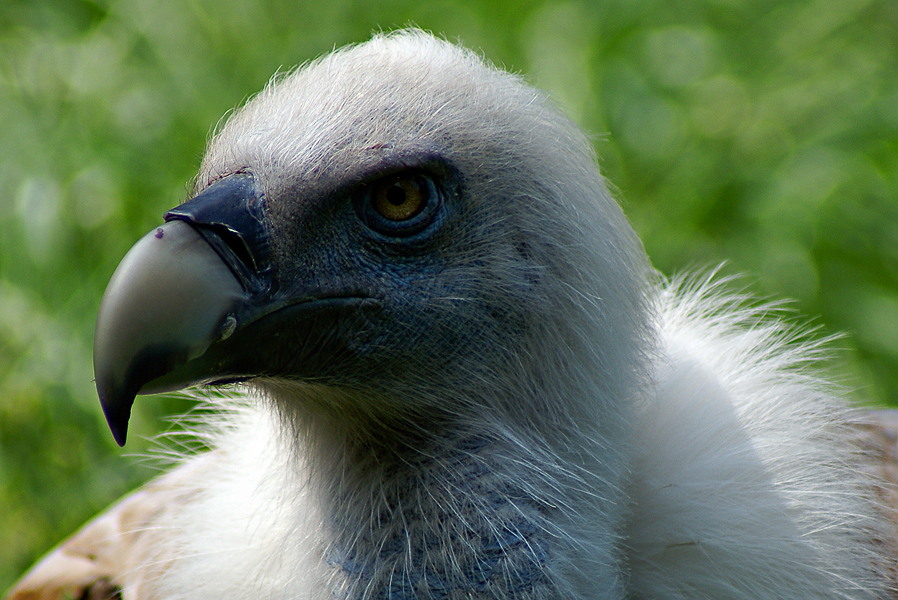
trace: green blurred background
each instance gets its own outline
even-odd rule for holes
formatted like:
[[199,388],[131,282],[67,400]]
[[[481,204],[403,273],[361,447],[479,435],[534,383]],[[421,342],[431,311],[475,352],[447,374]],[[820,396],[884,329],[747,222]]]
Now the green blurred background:
[[845,331],[835,372],[866,402],[898,402],[898,3],[894,0],[614,0],[600,2],[460,1],[236,0],[1,0],[0,15],[0,591],[36,557],[116,497],[156,473],[139,458],[150,446],[144,438],[165,428],[165,416],[188,408],[184,401],[170,399],[137,403],[127,450],[118,450],[107,431],[93,390],[90,347],[95,314],[105,284],[123,253],[171,207],[183,200],[213,124],[263,86],[270,75],[347,43],[365,40],[372,31],[413,24],[461,41],[548,91],[592,136],[603,167],[658,268],[667,273],[729,261],[723,272],[749,274],[742,282],[759,295],[795,298],[794,309],[826,333]]

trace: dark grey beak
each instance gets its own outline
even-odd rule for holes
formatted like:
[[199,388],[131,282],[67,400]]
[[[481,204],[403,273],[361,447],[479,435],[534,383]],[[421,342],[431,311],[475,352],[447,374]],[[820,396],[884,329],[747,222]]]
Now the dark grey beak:
[[202,355],[213,341],[228,337],[234,329],[233,311],[245,297],[245,292],[231,271],[193,227],[181,221],[172,221],[147,234],[127,254],[113,275],[102,300],[96,328],[94,347],[94,364],[97,390],[109,425],[117,442],[124,445],[131,406],[136,393],[152,393],[177,389],[180,385],[167,386],[155,380]]
[[264,212],[264,202],[251,175],[239,174],[226,177],[165,215],[166,223],[143,237],[127,254],[112,277],[101,302],[94,342],[94,373],[102,407],[116,442],[124,446],[135,395],[177,390],[194,385],[229,383],[263,377],[336,381],[363,346],[358,335],[381,309],[381,301],[364,293],[325,256],[307,258],[315,264],[308,280],[281,281],[270,251],[270,234]]
[[[359,329],[381,308],[380,300],[359,293],[345,273],[337,273],[326,257],[319,257],[309,280],[280,281],[270,250],[270,235],[264,213],[264,201],[250,175],[238,174],[222,179],[164,216],[167,222],[141,239],[128,253],[112,277],[101,302],[94,343],[95,378],[100,401],[116,442],[124,446],[134,395],[178,390],[194,385],[229,383],[263,377],[332,381],[347,358],[357,353]],[[348,283],[318,287],[327,281]]]
[[226,178],[166,215],[167,223],[144,236],[126,255],[110,280],[100,306],[94,341],[94,361],[96,384],[103,410],[116,441],[123,446],[135,394],[166,392],[228,376],[228,361],[199,361],[212,345],[227,340],[243,325],[262,316],[253,303],[270,290],[267,236],[259,214],[259,200],[251,176],[240,175]]

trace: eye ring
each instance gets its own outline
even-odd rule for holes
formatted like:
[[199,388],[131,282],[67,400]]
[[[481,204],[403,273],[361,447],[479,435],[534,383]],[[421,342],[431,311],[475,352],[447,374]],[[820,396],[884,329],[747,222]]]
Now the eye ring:
[[357,212],[365,225],[377,233],[392,237],[408,237],[423,231],[433,222],[439,211],[443,198],[443,189],[430,174],[415,170],[407,170],[378,179],[366,185],[361,189],[356,201]]

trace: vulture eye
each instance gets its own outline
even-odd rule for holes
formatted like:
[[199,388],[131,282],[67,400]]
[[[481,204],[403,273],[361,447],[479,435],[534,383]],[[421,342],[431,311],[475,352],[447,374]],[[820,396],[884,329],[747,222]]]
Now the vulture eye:
[[422,231],[435,220],[442,198],[442,189],[431,176],[417,171],[406,171],[377,180],[364,187],[359,196],[356,204],[359,215],[364,223],[375,232],[393,237],[407,237]]
[[375,184],[371,200],[372,208],[383,217],[392,221],[405,221],[417,215],[426,205],[429,195],[429,189],[416,177],[402,175],[379,181]]

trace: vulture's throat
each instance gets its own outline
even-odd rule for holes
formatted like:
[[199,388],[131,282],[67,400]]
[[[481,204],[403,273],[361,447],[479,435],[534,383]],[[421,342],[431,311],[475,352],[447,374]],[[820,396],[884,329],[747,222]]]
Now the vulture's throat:
[[[549,525],[558,509],[541,500],[507,473],[502,464],[510,464],[499,443],[474,437],[455,442],[451,447],[431,447],[414,455],[395,455],[396,461],[370,460],[356,465],[367,477],[351,474],[342,481],[356,481],[356,485],[341,486],[332,505],[342,507],[333,511],[330,524],[333,542],[324,555],[331,570],[337,599],[409,600],[455,598],[558,598],[552,573],[559,541]],[[376,487],[366,489],[376,479]]]

